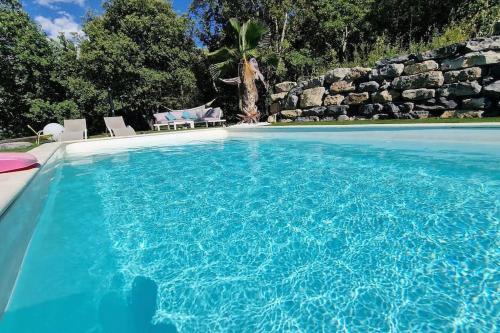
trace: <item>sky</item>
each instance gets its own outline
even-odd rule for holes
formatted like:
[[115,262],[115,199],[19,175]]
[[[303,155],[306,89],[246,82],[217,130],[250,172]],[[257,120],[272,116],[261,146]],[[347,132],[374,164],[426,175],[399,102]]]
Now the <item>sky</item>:
[[[77,33],[81,32],[82,22],[86,12],[91,11],[98,13],[102,12],[102,5],[103,0],[23,0],[22,2],[25,9],[33,19],[47,34],[51,38],[56,38],[61,32],[70,37],[72,33]],[[172,2],[175,10],[180,13],[186,12],[190,4],[190,0],[173,0]]]

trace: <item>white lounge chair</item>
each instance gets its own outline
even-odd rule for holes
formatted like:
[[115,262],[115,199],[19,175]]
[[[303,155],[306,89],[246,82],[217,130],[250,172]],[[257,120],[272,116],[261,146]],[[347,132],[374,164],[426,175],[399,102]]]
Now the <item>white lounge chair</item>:
[[68,141],[87,140],[87,134],[86,119],[74,119],[72,120],[64,120],[64,131],[60,137],[60,141]]
[[136,133],[134,129],[130,126],[126,125],[122,116],[118,116],[120,117],[104,117],[104,119],[107,129],[110,134],[111,137],[130,136],[136,135]]

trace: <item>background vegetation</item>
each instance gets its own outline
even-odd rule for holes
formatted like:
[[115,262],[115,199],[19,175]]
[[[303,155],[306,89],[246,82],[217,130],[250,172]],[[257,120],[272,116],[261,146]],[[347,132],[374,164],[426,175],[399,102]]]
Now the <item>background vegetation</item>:
[[352,65],[372,66],[376,60],[384,57],[438,47],[491,33],[493,23],[500,18],[500,4],[494,0],[270,0],[193,0],[190,15],[180,15],[173,11],[170,2],[159,0],[105,0],[103,14],[99,16],[89,14],[83,25],[84,35],[68,39],[62,36],[57,40],[50,40],[30,18],[17,0],[0,0],[0,138],[28,135],[27,123],[38,129],[53,121],[61,122],[65,118],[86,117],[91,134],[105,131],[102,117],[110,114],[109,99],[113,102],[117,114],[125,116],[127,122],[139,130],[147,129],[153,113],[168,107],[177,108],[195,106],[218,96],[217,104],[223,108],[230,119],[237,113],[237,94],[235,88],[212,83],[208,71],[207,53],[233,42],[228,23],[233,16],[243,21],[252,18],[260,19],[269,27],[269,33],[266,53],[278,55],[279,63],[261,69],[271,84],[284,80],[296,80],[317,74],[335,66]]

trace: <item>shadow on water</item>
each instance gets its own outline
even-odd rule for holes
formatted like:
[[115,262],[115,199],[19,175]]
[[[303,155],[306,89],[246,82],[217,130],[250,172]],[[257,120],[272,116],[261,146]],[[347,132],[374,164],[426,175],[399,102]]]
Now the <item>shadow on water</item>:
[[117,293],[111,292],[105,295],[101,300],[99,307],[99,319],[103,332],[108,333],[177,333],[176,325],[164,323],[152,324],[152,320],[157,308],[157,300],[158,286],[154,281],[145,277],[139,276],[134,279],[132,287],[127,300],[123,300]]

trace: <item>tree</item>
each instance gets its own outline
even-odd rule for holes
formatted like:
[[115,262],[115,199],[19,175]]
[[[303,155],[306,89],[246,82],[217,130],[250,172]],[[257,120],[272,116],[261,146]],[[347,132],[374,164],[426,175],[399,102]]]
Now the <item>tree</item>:
[[[43,116],[39,117],[38,109],[41,103],[48,105],[55,105],[59,102],[60,88],[51,78],[51,74],[53,66],[51,45],[46,37],[23,10],[17,0],[0,0],[0,71],[1,75],[0,86],[0,138],[23,135],[28,133],[27,124],[38,126],[47,120],[52,120],[52,118]],[[56,110],[62,110],[57,105]]]
[[88,38],[81,43],[81,59],[84,77],[91,82],[101,91],[111,90],[111,94],[118,113],[124,115],[126,120],[140,128],[147,128],[153,113],[167,106],[171,108],[184,107],[195,104],[199,98],[199,91],[196,86],[197,80],[195,69],[198,63],[202,61],[202,53],[196,46],[190,33],[193,24],[188,17],[176,15],[169,2],[158,0],[110,0],[104,3],[105,11],[103,15],[89,18],[83,29]]
[[256,83],[257,79],[267,85],[261,72],[256,58],[259,57],[259,44],[263,39],[267,31],[266,26],[255,20],[249,20],[241,25],[239,21],[233,18],[229,20],[231,26],[236,34],[237,42],[231,47],[223,47],[209,54],[209,57],[218,62],[212,64],[210,70],[214,79],[218,79],[222,73],[237,72],[237,77],[230,79],[221,79],[224,83],[238,86],[241,114],[238,115],[242,122],[249,123],[258,122],[260,118],[260,113],[257,108],[258,94]]

